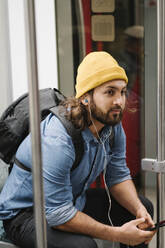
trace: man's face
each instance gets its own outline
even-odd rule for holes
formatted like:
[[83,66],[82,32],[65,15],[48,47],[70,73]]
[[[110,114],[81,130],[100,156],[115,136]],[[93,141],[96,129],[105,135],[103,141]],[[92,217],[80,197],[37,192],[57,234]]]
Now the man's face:
[[91,114],[94,119],[105,125],[111,125],[113,126],[120,122],[122,118],[124,107],[125,109],[126,95],[127,90],[125,81],[121,80],[115,80],[103,84],[95,89],[94,88],[93,96],[91,96],[90,103]]

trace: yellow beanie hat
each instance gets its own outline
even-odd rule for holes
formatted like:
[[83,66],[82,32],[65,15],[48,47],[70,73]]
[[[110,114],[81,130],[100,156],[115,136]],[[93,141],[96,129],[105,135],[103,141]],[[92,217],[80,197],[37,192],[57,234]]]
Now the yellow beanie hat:
[[106,82],[112,80],[119,79],[124,80],[127,84],[128,80],[125,71],[122,67],[120,67],[116,60],[108,53],[103,51],[98,51],[96,52],[92,52],[87,55],[83,60],[79,66],[78,68],[76,82],[76,98],[78,98],[90,90],[97,87]]

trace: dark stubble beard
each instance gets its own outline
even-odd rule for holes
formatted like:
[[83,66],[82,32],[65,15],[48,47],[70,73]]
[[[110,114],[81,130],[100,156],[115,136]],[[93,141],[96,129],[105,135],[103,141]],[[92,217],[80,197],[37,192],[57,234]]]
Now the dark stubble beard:
[[[118,106],[113,107],[115,108],[108,109],[110,110],[106,113],[105,113],[97,107],[92,98],[90,104],[90,106],[89,107],[91,112],[91,116],[96,120],[105,125],[115,126],[117,124],[122,120],[123,112],[123,110]],[[119,109],[121,110],[120,114],[113,114],[113,117],[110,116],[110,112],[114,109]]]

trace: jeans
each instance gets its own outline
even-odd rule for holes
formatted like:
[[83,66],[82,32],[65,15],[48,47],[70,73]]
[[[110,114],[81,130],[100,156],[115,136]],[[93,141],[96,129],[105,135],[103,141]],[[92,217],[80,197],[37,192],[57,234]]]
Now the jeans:
[[[33,211],[32,209],[26,209],[21,211],[18,215],[11,220],[4,220],[4,228],[6,232],[9,239],[15,244],[20,247],[25,248],[35,248],[35,227]],[[97,248],[97,244],[93,238],[86,235],[81,234],[77,234],[56,230],[47,225],[47,247],[50,248]],[[87,192],[87,201],[83,212],[87,214],[92,217],[98,221],[109,225],[108,212],[109,203],[107,195],[104,189],[89,189]],[[124,208],[120,205],[111,197],[111,219],[114,226],[120,226],[124,223],[136,218]],[[153,206],[151,202],[147,199],[141,196],[140,195],[140,199],[147,209],[151,216],[153,216]],[[142,248],[147,248],[147,245],[142,244],[133,247]],[[120,243],[120,248],[127,248],[128,246]]]

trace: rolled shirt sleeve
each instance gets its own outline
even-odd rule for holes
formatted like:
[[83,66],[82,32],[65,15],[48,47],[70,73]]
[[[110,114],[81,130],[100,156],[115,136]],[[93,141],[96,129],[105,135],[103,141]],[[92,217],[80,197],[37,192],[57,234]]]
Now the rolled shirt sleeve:
[[115,138],[113,147],[111,151],[111,155],[109,155],[109,162],[107,166],[106,175],[106,182],[108,187],[112,187],[114,185],[122,182],[126,180],[131,179],[130,171],[126,163],[126,139],[124,131],[121,124],[120,124],[114,127],[115,134]]
[[[50,226],[56,226],[64,223],[68,221],[76,214],[77,210],[73,204],[73,200],[72,187],[70,179],[70,171],[75,158],[75,154],[73,145],[71,139],[71,137],[67,134],[65,130],[61,131],[60,129],[60,135],[55,135],[58,133],[53,131],[53,126],[59,121],[53,117],[52,117],[49,124],[49,129],[48,126],[42,136],[42,143],[43,165],[44,192],[45,196],[45,205],[46,217],[47,221]],[[60,126],[59,122],[58,124],[59,128]]]

